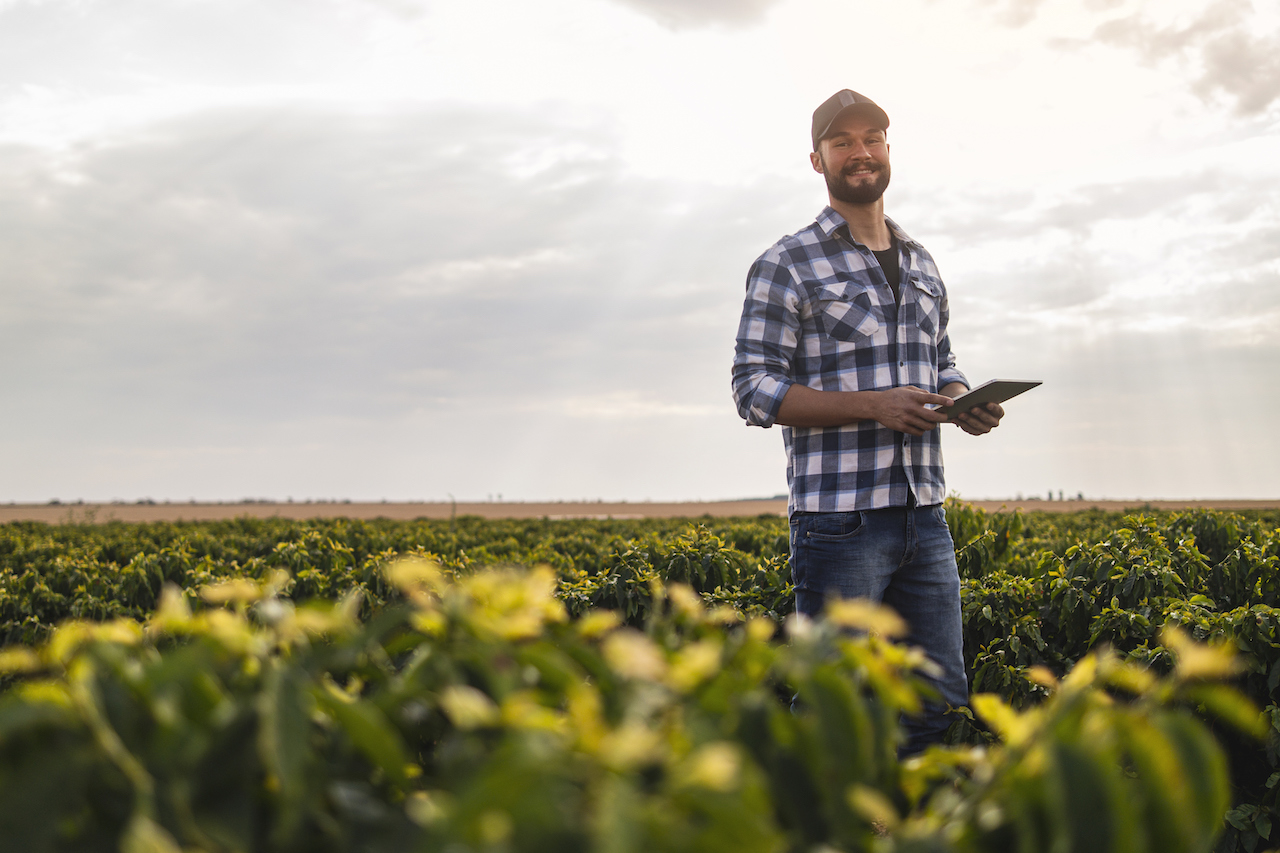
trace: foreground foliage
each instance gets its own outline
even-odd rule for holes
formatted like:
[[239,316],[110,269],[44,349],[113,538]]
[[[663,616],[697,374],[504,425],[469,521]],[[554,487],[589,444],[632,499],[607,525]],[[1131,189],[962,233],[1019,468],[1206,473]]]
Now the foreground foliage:
[[[539,851],[804,851],[816,849],[900,851],[1209,851],[1229,799],[1225,758],[1188,703],[1206,706],[1233,725],[1253,730],[1258,716],[1238,693],[1216,682],[1236,671],[1231,652],[1164,635],[1176,663],[1163,679],[1110,653],[1087,656],[1059,683],[1048,671],[1033,672],[1049,695],[1039,707],[1019,712],[994,695],[974,696],[974,707],[1000,737],[998,744],[940,749],[898,765],[898,713],[919,707],[922,658],[884,639],[903,630],[895,616],[855,602],[835,606],[822,624],[791,622],[789,643],[776,643],[774,622],[711,606],[686,584],[651,585],[644,625],[630,628],[616,611],[592,610],[570,620],[551,571],[487,570],[458,575],[426,560],[388,565],[386,579],[402,600],[361,623],[357,599],[297,605],[280,596],[287,576],[225,582],[186,592],[166,586],[149,621],[69,622],[38,648],[13,647],[0,654],[0,666],[21,678],[0,701],[0,830],[8,846],[26,851]],[[848,627],[873,632],[852,639]]]
[[[630,629],[643,630],[668,603],[659,590],[677,582],[690,586],[709,609],[727,605],[747,619],[763,618],[778,631],[792,609],[785,519],[579,521],[462,519],[407,522],[241,520],[217,523],[72,525],[14,524],[0,526],[0,635],[5,643],[40,644],[66,619],[150,619],[167,583],[179,587],[192,602],[196,590],[236,578],[271,585],[294,606],[337,600],[352,590],[361,593],[354,617],[376,626],[385,611],[404,607],[404,597],[381,571],[397,555],[413,555],[466,575],[484,566],[511,564],[550,566],[556,596],[572,620],[600,608],[612,609]],[[1262,744],[1205,718],[1226,749],[1233,796],[1221,852],[1280,846],[1272,828],[1280,819],[1280,570],[1280,513],[1238,515],[1205,511],[1124,516],[1094,511],[1061,515],[984,512],[949,501],[948,514],[962,577],[966,653],[974,692],[999,694],[1013,709],[1031,711],[1046,699],[1049,681],[1035,673],[1062,677],[1095,649],[1110,648],[1122,659],[1168,674],[1174,655],[1162,638],[1166,629],[1176,626],[1201,642],[1228,643],[1238,651],[1242,668],[1236,682],[1272,724]],[[989,734],[980,722],[954,730],[957,740],[981,744]]]

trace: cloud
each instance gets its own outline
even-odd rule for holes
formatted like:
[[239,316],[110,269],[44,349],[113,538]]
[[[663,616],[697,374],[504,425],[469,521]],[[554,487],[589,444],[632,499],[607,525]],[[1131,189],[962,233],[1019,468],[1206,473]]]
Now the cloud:
[[1193,91],[1206,101],[1220,94],[1233,101],[1238,114],[1249,115],[1264,112],[1280,95],[1280,32],[1259,25],[1253,5],[1231,0],[1212,4],[1187,24],[1161,25],[1138,13],[1105,22],[1095,31],[1095,39],[1104,43],[1134,50],[1146,63],[1154,65],[1171,60],[1189,67],[1193,76]]
[[990,8],[994,8],[998,21],[1004,25],[1014,27],[1021,27],[1031,22],[1044,4],[1045,0],[979,0],[980,5]]
[[[0,260],[6,271],[0,357],[15,369],[0,379],[0,389],[25,413],[21,431],[74,433],[90,423],[108,433],[134,437],[346,416],[401,417],[420,411],[460,411],[501,400],[513,407],[627,410],[702,413],[717,404],[731,417],[727,373],[744,273],[753,257],[804,215],[786,205],[786,186],[717,189],[629,178],[609,153],[616,145],[607,129],[576,118],[508,110],[427,109],[411,115],[357,117],[302,108],[217,111],[149,127],[143,134],[54,156],[14,145],[0,151]],[[581,400],[621,401],[592,409]]]
[[655,20],[663,26],[675,31],[712,26],[745,27],[762,21],[770,8],[778,4],[781,0],[613,0]]
[[[1134,52],[1147,66],[1175,65],[1191,78],[1191,91],[1207,103],[1223,97],[1240,116],[1252,116],[1265,112],[1280,96],[1280,30],[1248,0],[1217,0],[1202,7],[1189,17],[1175,17],[1178,10],[1171,6],[1154,11],[1143,10],[1110,18],[1095,28],[1090,38],[1054,36],[1047,41],[1054,47],[1077,50],[1097,43]],[[1017,28],[1027,26],[1050,5],[1044,0],[973,0],[977,5],[991,10],[999,24]],[[1089,12],[1108,13],[1127,5],[1127,0],[1089,0],[1084,5]]]
[[[1080,240],[1107,228],[1128,227],[1153,219],[1185,224],[1195,222],[1224,228],[1232,226],[1261,227],[1260,223],[1276,224],[1280,212],[1274,209],[1270,182],[1246,171],[1228,166],[1132,177],[1128,179],[1082,184],[1056,189],[976,190],[970,189],[907,193],[899,200],[925,227],[961,241],[1022,239],[1041,237],[1056,230]],[[1270,246],[1265,239],[1259,245]]]
[[1225,374],[1261,382],[1280,355],[1272,330],[1280,319],[1280,211],[1274,206],[1271,171],[1219,152],[1205,151],[1197,159],[1217,164],[1211,168],[1165,165],[1170,172],[1066,187],[1000,191],[988,188],[907,194],[894,200],[894,217],[933,250],[948,283],[956,351],[971,378],[1011,375],[1011,364],[1030,377],[1051,376],[1059,388],[1086,382],[1096,391],[1122,396],[1128,392],[1114,378],[1149,374],[1152,388],[1201,387]]

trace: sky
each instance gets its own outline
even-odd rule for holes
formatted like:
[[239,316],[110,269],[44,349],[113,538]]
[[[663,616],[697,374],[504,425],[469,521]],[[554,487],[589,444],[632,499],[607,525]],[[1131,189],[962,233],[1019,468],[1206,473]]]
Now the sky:
[[207,500],[706,500],[773,496],[787,491],[781,430],[745,426],[734,409],[728,378],[747,269],[774,241],[811,223],[827,199],[808,162],[810,113],[845,86],[874,98],[888,113],[893,174],[885,211],[934,255],[949,290],[952,346],[969,379],[1043,379],[1043,386],[1008,403],[1005,422],[987,437],[944,431],[948,489],[968,499],[1058,494],[1122,498],[1280,498],[1280,397],[1273,391],[1280,341],[1280,6],[1230,0],[491,0],[0,0],[0,501]]

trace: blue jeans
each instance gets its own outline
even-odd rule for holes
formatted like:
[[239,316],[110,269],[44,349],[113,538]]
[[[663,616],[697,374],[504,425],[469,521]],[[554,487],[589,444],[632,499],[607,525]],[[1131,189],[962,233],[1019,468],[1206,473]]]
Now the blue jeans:
[[945,706],[961,707],[969,701],[963,650],[960,586],[953,544],[942,505],[826,513],[795,512],[790,519],[792,576],[795,587],[797,612],[813,617],[821,616],[826,595],[866,598],[892,607],[909,625],[908,643],[922,648],[943,671],[939,677],[926,676],[941,696],[941,702],[927,701],[922,715],[903,718],[906,741],[899,753],[904,756],[923,750],[928,744],[939,742],[950,723]]

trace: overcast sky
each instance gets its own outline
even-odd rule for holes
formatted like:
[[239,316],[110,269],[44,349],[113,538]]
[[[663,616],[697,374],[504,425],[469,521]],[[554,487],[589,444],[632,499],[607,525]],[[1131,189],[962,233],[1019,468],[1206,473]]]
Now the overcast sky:
[[885,210],[932,251],[950,290],[953,348],[970,379],[1041,378],[1044,386],[1008,404],[1005,424],[981,439],[945,430],[948,488],[968,498],[1079,492],[1094,498],[1280,497],[1280,7],[1243,0],[493,0],[0,0],[0,501],[174,499],[713,499],[774,495],[786,491],[781,431],[744,427],[732,405],[728,372],[748,265],[777,239],[809,224],[826,198],[807,161],[811,110],[843,86],[868,94],[888,111],[894,172]]

